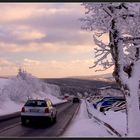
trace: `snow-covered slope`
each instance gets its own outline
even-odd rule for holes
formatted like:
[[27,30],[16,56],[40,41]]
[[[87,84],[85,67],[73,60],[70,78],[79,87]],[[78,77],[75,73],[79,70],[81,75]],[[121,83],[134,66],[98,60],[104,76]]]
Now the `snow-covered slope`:
[[10,82],[10,80],[5,78],[0,78],[0,89],[1,89]]
[[53,104],[60,103],[58,102],[63,102],[65,101],[61,100],[58,98],[60,94],[60,89],[58,86],[45,83],[41,81],[37,78],[27,73],[23,72],[21,72],[16,76],[9,79],[0,78],[0,115],[4,114],[8,114],[13,112],[20,111],[21,108],[28,98],[42,98],[40,99],[48,98],[52,100]]

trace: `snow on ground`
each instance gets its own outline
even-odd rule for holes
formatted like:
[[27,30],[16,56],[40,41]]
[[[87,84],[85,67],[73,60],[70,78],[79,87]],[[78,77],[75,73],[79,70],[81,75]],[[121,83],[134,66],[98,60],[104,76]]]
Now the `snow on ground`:
[[0,115],[10,114],[16,112],[20,111],[23,105],[24,104],[18,104],[13,101],[12,101],[9,99],[7,99],[5,103],[4,101],[4,103],[0,108]]
[[80,109],[77,116],[73,119],[70,125],[66,130],[62,137],[115,137],[113,136],[107,132],[105,128],[98,124],[97,124],[93,118],[91,119],[89,118],[87,113],[85,101],[83,99],[80,107]]
[[68,100],[63,100],[59,99],[56,97],[50,94],[47,95],[47,96],[50,100],[51,98],[52,103],[55,104],[62,102],[66,102]]
[[[0,78],[0,115],[3,115],[13,113],[21,110],[22,107],[29,97],[35,99],[35,98],[42,99],[47,98],[51,99],[52,103],[55,104],[63,102],[66,102],[66,100],[62,100],[58,98],[60,94],[60,89],[58,86],[45,83],[41,81],[37,78],[27,73],[23,72],[22,72],[16,76],[9,79]],[[57,96],[54,96],[55,95]]]
[[[46,94],[45,92],[40,92],[39,96],[36,95],[35,98],[38,98],[42,99],[47,98],[51,99],[51,100],[53,104],[57,104],[63,102],[67,102],[67,100],[62,100],[58,98],[57,97],[50,94]],[[41,95],[41,96],[40,97],[40,95]],[[41,98],[41,97],[42,97],[43,98]]]
[[97,111],[99,110],[94,109],[93,105],[87,102],[89,112],[91,113],[98,118],[103,121],[109,124],[110,125],[116,130],[123,136],[125,136],[126,132],[127,132],[126,127],[127,129],[126,124],[126,113],[124,112],[118,111],[116,112],[112,111],[108,111],[104,112],[107,114],[105,115],[101,112]]
[[[24,104],[25,103],[17,103],[13,101],[8,98],[7,98],[3,105],[0,107],[0,115],[10,114],[21,110],[21,109]],[[65,100],[61,100],[54,96],[48,94],[47,96],[43,96],[48,98],[51,99],[52,103],[55,104],[63,102],[67,102]],[[37,98],[38,98],[38,96],[34,97]],[[47,95],[45,93],[42,94]],[[43,99],[42,97],[41,99]]]
[[[56,98],[58,97],[52,95],[56,95],[58,96],[60,93],[59,87],[55,85],[49,85],[38,80],[38,79],[27,74],[25,79],[20,78],[22,77],[17,77],[9,79],[0,78],[0,115],[9,114],[15,112],[22,110],[21,109],[28,97],[39,98],[46,98],[46,97],[52,100],[53,104],[56,104],[61,102],[65,102],[66,101]],[[86,108],[86,104],[83,100],[78,114],[72,122],[72,123],[66,131],[64,135],[64,137],[110,137],[111,135],[103,128],[96,123],[93,118],[89,119]],[[91,113],[103,121],[109,124],[114,128],[121,134],[124,136],[126,132],[126,114],[119,111],[117,112],[110,111],[106,111],[106,115],[105,115],[94,108],[93,105],[87,102],[88,108]]]
[[1,89],[11,81],[9,79],[1,78],[0,79],[0,89]]

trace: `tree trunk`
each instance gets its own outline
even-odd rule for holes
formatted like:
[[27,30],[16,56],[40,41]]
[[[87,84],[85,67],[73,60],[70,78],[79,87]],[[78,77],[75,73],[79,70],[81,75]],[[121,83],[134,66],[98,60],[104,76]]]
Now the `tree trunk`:
[[[138,77],[137,75],[129,77],[130,73],[127,73],[129,78],[128,79],[126,83],[124,83],[123,79],[120,74],[123,70],[123,68],[122,64],[119,63],[119,52],[118,48],[121,47],[116,39],[118,37],[118,33],[116,29],[115,28],[115,20],[112,20],[112,30],[109,35],[110,35],[110,40],[111,44],[110,47],[112,56],[114,60],[115,66],[114,70],[113,75],[120,87],[123,92],[124,96],[126,100],[126,112],[127,130],[127,136],[140,136],[140,121],[139,98],[138,94],[139,86],[139,81],[137,77]],[[135,73],[134,69],[133,72],[134,73]],[[132,68],[134,68],[133,66]]]
[[131,87],[129,84],[130,90],[130,94],[128,94],[124,97],[126,97],[127,113],[127,135],[132,137],[133,136],[140,136],[140,115],[139,104],[138,89],[138,84],[136,83],[132,84],[131,83]]
[[[125,98],[126,100],[126,96],[127,98],[130,94],[131,93],[127,91],[129,91],[127,85],[124,85],[121,80],[120,77],[119,72],[120,74],[120,64],[117,62],[119,62],[118,58],[119,59],[118,42],[116,38],[118,37],[118,33],[116,28],[115,25],[115,20],[113,19],[111,23],[111,31],[109,33],[110,45],[110,49],[112,57],[113,58],[115,67],[114,68],[113,77],[114,77],[116,81],[119,85],[122,91]],[[127,127],[126,125],[127,129],[127,134],[128,134],[130,130],[129,129],[129,114],[131,113],[128,113],[128,106],[127,108],[128,102],[126,105],[126,117]],[[113,9],[109,9],[113,12],[114,12]]]

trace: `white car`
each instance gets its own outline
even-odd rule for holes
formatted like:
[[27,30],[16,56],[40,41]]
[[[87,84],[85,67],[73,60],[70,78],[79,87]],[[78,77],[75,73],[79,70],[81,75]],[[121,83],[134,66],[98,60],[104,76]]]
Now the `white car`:
[[48,122],[46,121],[52,122],[56,122],[57,112],[56,108],[53,105],[50,99],[43,99],[45,100],[37,99],[29,99],[22,108],[21,113],[21,121],[24,126],[27,122],[28,122],[36,120],[40,120],[44,122]]

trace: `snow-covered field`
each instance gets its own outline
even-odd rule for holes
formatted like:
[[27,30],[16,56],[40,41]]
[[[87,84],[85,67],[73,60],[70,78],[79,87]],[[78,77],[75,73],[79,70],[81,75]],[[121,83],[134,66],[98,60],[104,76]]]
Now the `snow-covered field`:
[[70,125],[66,130],[62,137],[116,137],[114,136],[113,136],[109,133],[108,133],[106,129],[98,124],[92,117],[91,120],[88,116],[88,113],[87,113],[85,101],[83,100],[81,104],[80,109],[77,116],[73,119]]
[[60,89],[58,86],[45,83],[34,77],[29,74],[25,73],[21,73],[21,74],[15,77],[8,79],[0,78],[0,115],[9,114],[15,112],[20,111],[25,102],[26,102],[28,98],[37,98],[42,99],[47,98],[51,99],[52,103],[55,104],[62,102],[65,102],[65,100],[62,100],[58,98],[60,95]]

